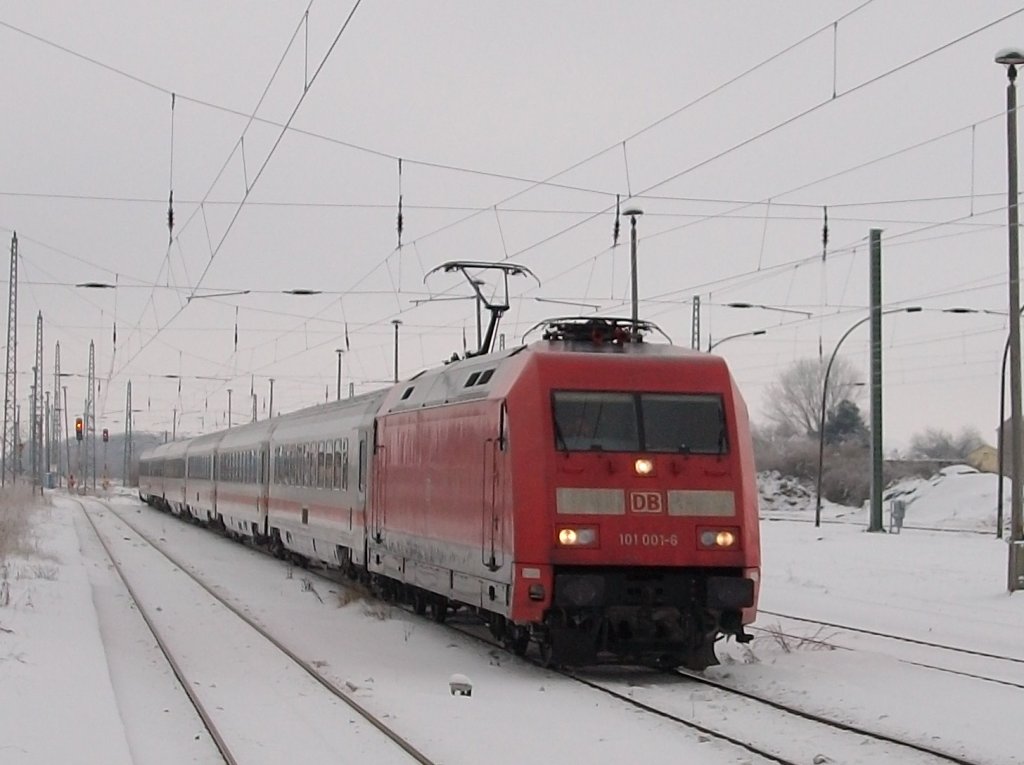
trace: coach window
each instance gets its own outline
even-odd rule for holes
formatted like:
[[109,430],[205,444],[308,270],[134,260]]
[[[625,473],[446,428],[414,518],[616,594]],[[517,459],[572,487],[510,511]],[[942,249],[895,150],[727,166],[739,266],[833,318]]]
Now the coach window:
[[342,490],[347,490],[349,485],[349,472],[350,468],[349,461],[349,440],[346,436],[341,442],[342,456],[342,463],[341,486]]
[[366,443],[365,438],[361,438],[359,444],[358,478],[358,489],[360,493],[365,492],[366,482],[365,478],[366,468]]
[[324,443],[324,472],[321,484],[321,488],[334,489],[334,454],[332,441]]

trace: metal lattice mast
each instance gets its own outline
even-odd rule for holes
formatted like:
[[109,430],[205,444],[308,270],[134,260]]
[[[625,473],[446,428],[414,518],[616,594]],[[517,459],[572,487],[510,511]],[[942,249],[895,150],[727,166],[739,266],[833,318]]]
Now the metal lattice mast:
[[33,377],[33,381],[30,387],[29,408],[28,425],[29,423],[29,480],[31,484],[35,484],[38,476],[37,463],[38,448],[37,443],[36,414],[38,409],[37,402],[38,368],[33,366],[32,371]]
[[699,295],[694,295],[692,306],[691,346],[692,349],[699,350],[701,346],[701,330],[700,323],[701,299]]
[[95,352],[94,341],[90,341],[89,352],[87,392],[85,419],[86,439],[86,461],[85,470],[91,470],[92,490],[96,490],[96,449],[95,438],[96,432],[95,409]]
[[12,236],[9,286],[9,299],[5,401],[2,456],[0,460],[0,484],[14,483],[16,475],[17,457],[17,398],[16,394],[17,362],[17,265],[18,255],[16,231]]
[[58,340],[55,347],[53,391],[53,400],[51,432],[53,460],[57,476],[58,486],[62,485],[63,475],[61,444],[61,414],[63,407],[61,402],[60,365],[60,345]]
[[40,310],[37,315],[34,373],[34,377],[31,426],[33,431],[32,436],[33,449],[32,462],[33,473],[32,478],[33,483],[42,487],[43,459],[44,451],[42,447],[43,421],[42,395],[43,381],[43,318]]
[[125,426],[124,462],[123,475],[123,485],[128,487],[130,478],[130,471],[132,463],[132,442],[133,434],[131,390],[131,383],[130,379],[127,383]]

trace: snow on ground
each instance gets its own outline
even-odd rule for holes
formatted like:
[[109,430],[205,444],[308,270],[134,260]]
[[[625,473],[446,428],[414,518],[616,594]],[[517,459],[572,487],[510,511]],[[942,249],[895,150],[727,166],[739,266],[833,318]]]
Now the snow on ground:
[[[531,763],[548,761],[741,763],[758,762],[749,755],[602,698],[548,673],[461,639],[426,620],[367,601],[345,601],[332,586],[315,584],[322,601],[302,585],[302,572],[144,507],[128,496],[116,498],[118,510],[160,536],[178,554],[192,556],[259,620],[285,636],[305,656],[321,662],[338,681],[352,683],[361,702],[391,717],[421,748],[447,762]],[[198,738],[193,719],[144,635],[127,629],[132,610],[115,585],[78,508],[56,493],[50,507],[35,508],[33,549],[8,559],[5,571],[10,601],[0,612],[0,763],[216,762]],[[761,609],[842,623],[1024,659],[1024,593],[1006,594],[1006,544],[994,538],[995,477],[951,467],[934,479],[909,483],[889,493],[908,502],[907,527],[901,535],[863,533],[866,510],[826,505],[825,526],[767,520],[762,523],[763,571]],[[1024,703],[1024,690],[913,666],[876,644],[848,652],[760,633],[751,646],[722,645],[723,665],[707,672],[724,681],[992,765],[1024,762],[1013,737]],[[626,681],[636,699],[701,717],[708,725],[726,717],[733,731],[755,730],[758,742],[773,737],[788,746],[789,731],[766,731],[758,715],[733,704],[716,705],[704,689],[639,670]],[[784,480],[762,480],[762,487],[777,486],[762,505],[766,518],[813,518],[813,492],[784,505]],[[905,760],[869,758],[855,750],[831,750],[826,742],[805,742],[809,753],[839,763]],[[475,685],[472,697],[451,696],[447,683],[453,673],[466,674]],[[900,657],[927,663],[933,657],[926,648],[903,645]],[[834,644],[849,642],[839,629],[805,631]],[[921,531],[912,525],[994,531],[990,534]],[[254,724],[261,735],[276,718],[254,708]],[[762,613],[757,625],[772,629],[781,619]]]

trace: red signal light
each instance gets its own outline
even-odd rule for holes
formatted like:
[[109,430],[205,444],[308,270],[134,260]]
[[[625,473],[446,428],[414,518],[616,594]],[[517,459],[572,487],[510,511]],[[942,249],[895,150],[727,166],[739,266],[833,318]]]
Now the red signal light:
[[75,429],[76,439],[79,441],[83,440],[84,429],[84,425],[82,417],[76,417],[75,422]]
[[108,430],[109,429],[105,428],[102,431],[102,441],[104,442],[108,442],[109,440],[109,435]]

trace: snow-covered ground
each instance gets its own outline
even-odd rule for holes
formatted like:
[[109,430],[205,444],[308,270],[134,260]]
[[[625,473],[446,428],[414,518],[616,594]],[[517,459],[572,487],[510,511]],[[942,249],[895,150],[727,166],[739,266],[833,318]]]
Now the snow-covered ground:
[[[905,509],[904,526],[973,531],[989,531],[994,535],[997,527],[999,476],[989,473],[981,473],[968,465],[954,465],[942,469],[930,478],[909,478],[890,487],[883,492],[884,526],[889,527],[894,502],[903,501]],[[772,472],[759,474],[760,502],[762,517],[813,520],[816,499],[814,487]],[[855,509],[822,499],[822,521],[840,521],[868,523],[868,503]],[[1011,481],[1003,478],[1003,530],[1009,525]]]
[[[1024,594],[1006,593],[1007,545],[994,537],[995,477],[949,468],[936,479],[902,487],[899,496],[907,502],[907,526],[901,535],[863,533],[864,510],[826,505],[826,525],[766,520],[762,525],[763,567],[761,632],[750,646],[721,646],[722,664],[707,675],[805,708],[954,753],[974,763],[1023,763],[1014,734],[1024,709],[1024,689],[919,666],[937,662],[935,649],[913,644],[894,645],[845,630],[797,623],[778,614],[811,618],[1024,660]],[[343,594],[340,587],[320,582],[307,589],[303,572],[143,506],[128,495],[112,498],[116,509],[209,577],[248,612],[340,682],[348,682],[359,702],[388,717],[420,750],[445,763],[635,762],[658,763],[758,763],[750,753],[638,711],[399,610]],[[34,511],[32,551],[9,559],[4,574],[10,601],[0,608],[0,763],[167,763],[220,761],[153,647],[78,506],[56,492]],[[614,677],[636,698],[716,727],[725,718],[732,734],[771,743],[801,762],[909,762],[903,753],[879,754],[877,748],[837,747],[829,741],[797,741],[789,730],[770,731],[756,711],[716,700],[707,689],[638,670]],[[216,685],[225,703],[251,720],[256,752],[265,741],[265,755],[246,762],[280,762],[281,746],[302,762],[304,749],[300,722],[281,708],[228,688],[252,679],[220,666],[216,679],[205,675],[196,682]],[[1024,685],[1024,664],[950,655],[943,665]],[[780,486],[763,505],[766,518],[813,518],[813,497],[784,506]],[[113,544],[140,546],[111,516],[100,527]],[[447,683],[454,672],[473,681],[473,696],[452,696]],[[921,531],[913,525],[994,531],[990,534]],[[168,590],[161,612],[190,605]],[[178,628],[202,632],[203,617]]]

